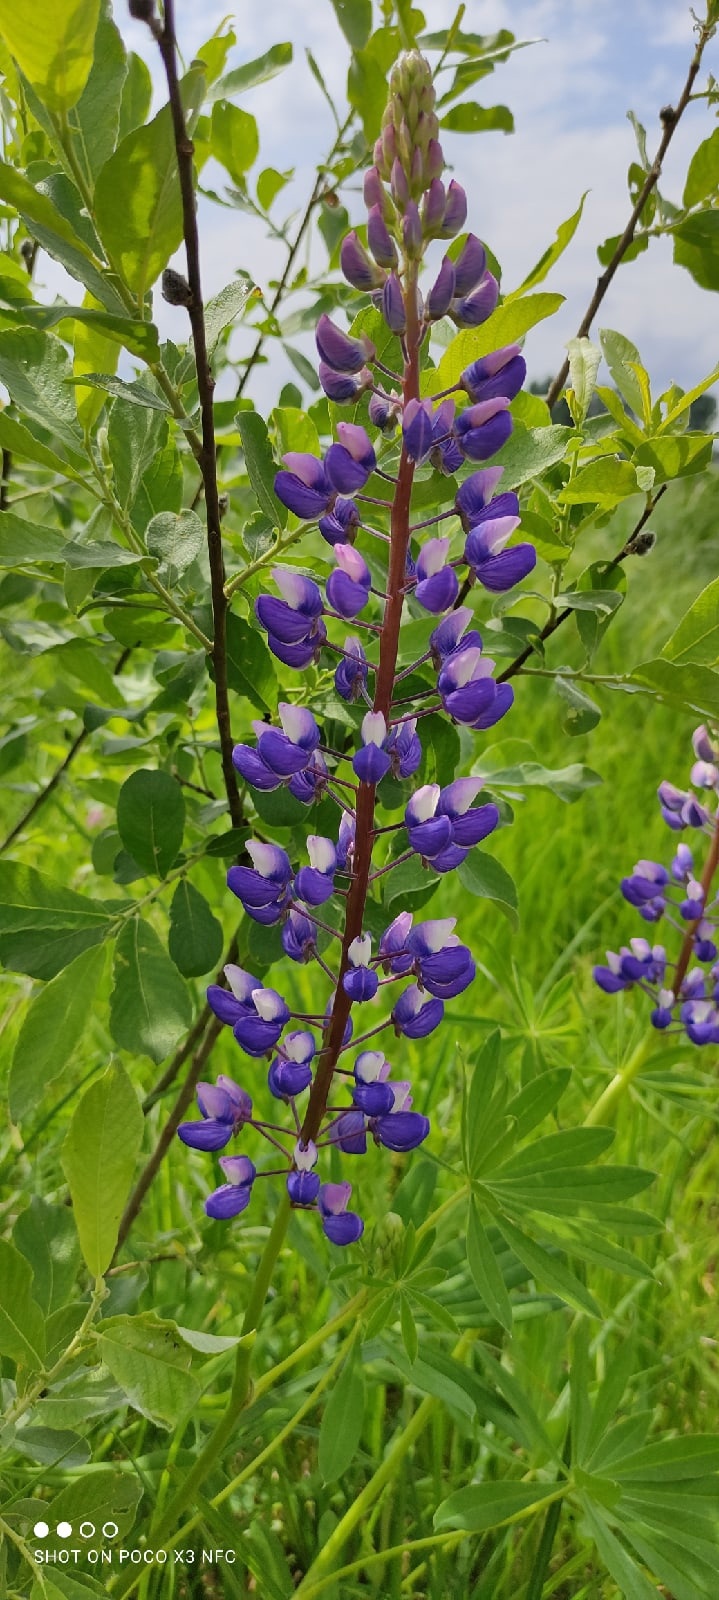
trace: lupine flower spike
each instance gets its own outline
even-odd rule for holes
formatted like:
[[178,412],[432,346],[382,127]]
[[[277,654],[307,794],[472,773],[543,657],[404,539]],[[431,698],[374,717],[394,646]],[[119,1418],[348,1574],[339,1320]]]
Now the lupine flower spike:
[[[445,1008],[475,979],[475,960],[448,917],[414,923],[410,912],[399,912],[374,942],[367,931],[367,904],[399,862],[415,860],[438,877],[454,871],[499,824],[499,812],[491,799],[477,804],[482,780],[460,776],[445,786],[413,779],[423,763],[421,717],[431,709],[472,730],[490,729],[512,706],[512,689],[496,680],[465,598],[473,584],[503,594],[533,570],[533,545],[515,542],[520,510],[514,493],[497,493],[502,468],[485,465],[512,433],[511,405],[527,374],[519,345],[509,345],[470,363],[450,393],[420,394],[419,354],[434,322],[447,316],[460,328],[476,328],[490,317],[500,293],[480,240],[471,233],[436,264],[425,300],[419,293],[419,269],[430,245],[455,238],[466,225],[467,196],[455,179],[445,186],[431,69],[416,50],[401,57],[392,72],[390,97],[363,190],[368,211],[366,246],[350,231],[339,256],[347,282],[370,301],[402,346],[402,371],[394,374],[377,361],[374,341],[321,315],[316,332],[320,383],[334,404],[364,402],[372,437],[357,420],[341,422],[323,458],[290,452],[275,479],[275,495],[297,518],[315,522],[332,552],[332,571],[324,584],[288,568],[273,569],[273,591],[259,595],[254,610],[274,655],[296,672],[331,662],[337,696],[360,711],[355,747],[337,752],[323,736],[310,695],[279,705],[280,727],[255,723],[256,744],[236,746],[233,763],[245,785],[262,793],[285,787],[308,808],[320,797],[337,805],[337,835],[308,834],[303,860],[293,861],[283,848],[257,839],[247,845],[249,864],[231,867],[227,884],[253,922],[278,927],[284,957],[296,963],[315,962],[327,989],[312,1016],[293,1012],[281,993],[239,967],[226,968],[226,986],[210,986],[208,1002],[252,1064],[253,1099],[260,1097],[259,1062],[265,1058],[271,1121],[255,1118],[249,1093],[226,1078],[197,1090],[201,1119],[181,1126],[180,1139],[197,1150],[218,1151],[248,1127],[272,1144],[272,1170],[281,1158],[291,1205],[316,1212],[328,1240],[350,1246],[362,1236],[363,1220],[349,1208],[350,1182],[323,1182],[317,1169],[329,1149],[351,1158],[365,1153],[371,1142],[397,1155],[418,1147],[430,1134],[429,1119],[412,1105],[411,1084],[395,1073],[392,1058],[404,1040],[426,1039],[442,1024]],[[405,606],[436,619],[421,666],[435,681],[415,702],[397,662]],[[262,1173],[246,1155],[222,1156],[223,1182],[205,1203],[211,1218],[232,1218],[243,1212]],[[445,510],[412,524],[413,481],[433,471],[449,479]],[[701,919],[700,960],[708,959],[711,917],[695,898],[691,868],[681,869],[682,898]],[[636,893],[643,908],[662,904],[669,878],[638,870]],[[388,556],[386,573],[377,580],[366,558],[363,541],[379,532]],[[386,796],[397,815],[396,783],[406,785],[402,821],[383,826],[378,815]],[[663,801],[669,818],[685,817],[674,791]],[[397,448],[396,476],[378,466]],[[389,515],[390,536],[369,524],[382,519],[382,506]],[[278,1102],[289,1110],[287,1127],[278,1122]],[[716,770],[701,748],[702,771]],[[342,1084],[350,1098],[337,1106]]]
[[[692,735],[695,759],[690,775],[691,788],[682,790],[666,780],[659,784],[658,796],[662,817],[673,832],[691,831],[692,845],[681,839],[667,865],[642,858],[620,885],[624,897],[646,923],[661,923],[670,931],[671,954],[663,943],[651,943],[647,937],[634,937],[617,952],[607,952],[607,964],[594,967],[595,982],[608,994],[639,987],[652,999],[651,1024],[662,1032],[683,1033],[694,1045],[719,1044],[719,896],[713,886],[719,860],[719,744],[703,725]],[[697,842],[708,841],[703,867],[697,862]]]

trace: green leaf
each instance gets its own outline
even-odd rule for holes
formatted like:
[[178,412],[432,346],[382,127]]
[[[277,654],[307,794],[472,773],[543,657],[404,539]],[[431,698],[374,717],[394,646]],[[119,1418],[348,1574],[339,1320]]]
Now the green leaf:
[[110,373],[88,371],[70,380],[75,384],[80,384],[99,389],[112,396],[136,406],[170,415],[170,406],[154,392],[139,382],[123,380]]
[[85,1091],[76,1109],[62,1148],[63,1167],[69,1184],[74,1215],[84,1259],[92,1276],[101,1277],[110,1265],[116,1245],[120,1220],[130,1189],[143,1136],[144,1122],[138,1099],[129,1078],[121,1065],[113,1065]]
[[227,100],[218,100],[213,107],[211,127],[211,152],[225,168],[235,183],[242,189],[246,173],[254,163],[259,153],[259,138],[256,120],[252,115]]
[[575,430],[557,425],[526,428],[518,423],[511,437],[496,456],[496,464],[503,467],[502,485],[510,489],[541,476],[552,466],[564,459],[567,444]]
[[474,848],[458,869],[458,877],[463,886],[470,894],[495,901],[507,917],[513,928],[517,928],[519,923],[517,890],[511,875],[501,863],[484,851]]
[[719,1440],[713,1435],[684,1435],[671,1439],[657,1440],[617,1462],[612,1469],[613,1475],[622,1480],[636,1479],[661,1484],[677,1481],[699,1480],[719,1471]]
[[93,182],[99,171],[114,150],[119,134],[121,105],[128,73],[128,62],[120,32],[105,7],[101,5],[101,12],[96,33],[93,65],[81,97],[74,111],[73,122],[78,143],[82,148],[82,160]]
[[293,61],[293,45],[286,41],[273,46],[261,56],[239,66],[224,76],[217,85],[217,92],[227,97],[242,93],[273,78]]
[[31,305],[20,307],[17,311],[3,310],[3,318],[23,326],[31,327],[43,331],[71,321],[81,324],[102,334],[113,345],[123,346],[132,353],[148,363],[158,360],[160,353],[157,328],[152,322],[144,322],[128,316],[124,318],[95,307],[69,306],[60,303],[52,306]]
[[80,954],[41,990],[33,1000],[25,1016],[16,1044],[9,1075],[8,1090],[10,1113],[13,1121],[19,1124],[42,1107],[47,1086],[61,1075],[80,1044],[92,1014],[87,997],[95,997],[102,980],[105,963],[105,949],[96,945]]
[[102,1358],[136,1410],[162,1428],[171,1429],[195,1407],[200,1394],[199,1383],[191,1371],[192,1352],[181,1336],[175,1323],[158,1318],[152,1311],[138,1316],[121,1315],[101,1322],[98,1344]]
[[643,411],[643,402],[641,388],[634,367],[641,365],[639,353],[635,345],[623,335],[610,329],[602,329],[599,334],[603,355],[617,389],[637,417],[641,418]]
[[[4,412],[0,410],[0,448],[8,449],[19,460],[33,462],[76,481],[81,481],[81,472],[68,464],[62,456],[38,440],[28,429]],[[14,514],[6,511],[2,513],[3,519]]]
[[318,1459],[321,1476],[324,1484],[334,1483],[341,1479],[352,1463],[359,1445],[364,1420],[365,1390],[362,1368],[353,1348],[343,1366],[324,1411],[319,1433]]
[[105,938],[111,925],[111,917],[106,906],[74,892],[61,883],[17,862],[0,863],[0,961],[11,970],[25,972],[31,976],[45,980],[52,978],[80,954]]
[[475,1176],[480,1169],[483,1150],[491,1139],[492,1130],[488,1118],[502,1052],[501,1032],[495,1028],[485,1042],[474,1063],[471,1080],[463,1105],[462,1126],[462,1135],[466,1169],[469,1176]]
[[490,1314],[510,1335],[512,1330],[512,1308],[508,1292],[496,1256],[481,1220],[476,1201],[473,1196],[470,1201],[467,1240],[467,1259],[471,1275],[482,1299]]
[[585,734],[597,725],[601,717],[600,709],[578,684],[565,675],[558,673],[554,680],[555,691],[564,702],[566,707],[563,717],[562,725],[566,733],[571,737]]
[[558,227],[555,240],[542,255],[520,286],[505,298],[504,305],[525,294],[545,279],[552,267],[561,256],[573,237],[581,219],[585,200],[589,191],[585,191],[575,212]]
[[259,507],[270,518],[273,527],[285,527],[287,520],[287,511],[275,497],[273,486],[277,469],[269,442],[266,424],[256,411],[239,411],[236,416],[242,443],[247,473]]
[[555,1108],[571,1078],[571,1068],[553,1068],[534,1078],[515,1096],[505,1106],[505,1114],[514,1121],[516,1137],[519,1141],[540,1124],[549,1113]]
[[134,1054],[145,1054],[158,1064],[166,1058],[191,1022],[191,1005],[187,988],[150,925],[134,917],[124,927],[117,941],[114,968],[114,986],[111,998],[110,1028],[117,1046]]
[[662,650],[662,657],[678,663],[689,661],[706,666],[713,666],[719,658],[719,577],[704,588],[680,621]]
[[601,359],[601,350],[589,339],[584,337],[567,340],[570,370],[570,383],[573,395],[572,406],[572,416],[580,427],[585,421],[596,383],[596,379]]
[[182,789],[175,779],[162,770],[138,769],[122,784],[117,805],[117,825],[123,845],[136,862],[149,873],[163,878],[175,861],[181,847],[184,828],[185,810]]
[[180,972],[186,977],[198,977],[217,965],[223,949],[223,932],[221,924],[214,916],[206,899],[187,879],[181,879],[175,891],[171,905],[168,949],[171,957]]
[[714,194],[719,187],[719,128],[716,128],[698,147],[690,160],[683,196],[683,206],[688,209],[696,206]]
[[529,1147],[516,1153],[501,1167],[501,1176],[531,1174],[568,1166],[577,1167],[596,1161],[613,1142],[615,1132],[607,1127],[562,1130],[534,1141]]
[[513,1224],[503,1215],[497,1215],[496,1224],[511,1249],[540,1285],[544,1286],[568,1304],[595,1317],[601,1317],[600,1309],[593,1297],[581,1282],[557,1256],[552,1255]]
[[[113,265],[136,295],[139,303],[182,240],[182,209],[174,137],[169,105],[165,105],[149,123],[130,132],[99,172],[95,190],[95,220],[101,238]],[[182,88],[186,114],[196,110],[201,101],[204,85],[204,73],[194,69],[183,79]]]
[[667,703],[704,714],[716,719],[719,715],[719,674],[711,670],[705,665],[657,659],[639,665],[633,670],[628,679],[629,683],[649,687]]
[[[112,1520],[117,1524],[119,1538],[124,1540],[133,1524],[142,1489],[141,1479],[134,1474],[108,1467],[86,1470],[73,1481],[67,1482],[53,1494],[51,1528],[42,1545],[43,1551],[58,1551],[68,1544],[56,1532],[58,1522],[68,1521],[74,1529],[82,1522],[93,1522],[96,1526],[96,1535],[88,1540],[83,1537],[84,1550],[101,1548],[106,1543],[101,1532],[103,1523]],[[49,1568],[55,1581],[59,1581],[69,1575],[61,1568],[56,1572],[54,1565]],[[87,1576],[82,1568],[73,1568],[73,1574],[88,1582]],[[75,1593],[68,1592],[68,1600],[76,1600]],[[89,1592],[82,1588],[83,1596]],[[78,1589],[77,1600],[81,1600]]]
[[673,229],[674,262],[686,268],[697,284],[708,290],[719,291],[719,210],[711,209],[688,218]]
[[469,1532],[478,1533],[498,1526],[506,1521],[543,1504],[547,1497],[541,1484],[524,1484],[509,1480],[505,1481],[473,1484],[456,1491],[440,1504],[435,1513],[433,1521],[436,1530],[464,1529]]
[[31,233],[51,256],[60,262],[79,283],[84,284],[107,309],[122,316],[125,309],[121,299],[108,278],[104,277],[90,249],[79,236],[72,224],[61,213],[42,189],[36,188],[18,171],[0,160],[0,199],[16,209]]
[[561,769],[549,769],[534,760],[510,760],[515,751],[518,755],[526,750],[531,751],[531,746],[520,740],[509,740],[486,749],[471,767],[472,773],[484,776],[492,788],[512,790],[528,787],[546,788],[568,804],[574,802],[589,788],[601,783],[601,777],[590,768],[581,764],[573,764]]
[[66,543],[65,536],[58,530],[32,522],[6,509],[0,518],[0,568],[10,568],[48,562],[60,563]]
[[53,435],[55,444],[61,446],[73,467],[86,469],[82,437],[77,424],[74,397],[68,381],[72,376],[68,355],[59,338],[28,328],[3,330],[0,334],[0,377],[20,411]]
[[146,529],[145,540],[149,552],[159,559],[158,575],[168,588],[175,587],[179,579],[205,547],[206,531],[196,513],[189,508],[177,513],[163,511],[152,518]]
[[262,713],[276,711],[278,686],[273,657],[257,629],[250,627],[247,621],[231,611],[227,618],[227,638],[228,680],[230,688],[247,698]]
[[511,134],[514,130],[514,118],[509,108],[503,105],[485,108],[474,102],[463,102],[449,110],[441,119],[440,126],[451,132],[473,133],[496,130]]
[[361,50],[368,42],[372,29],[372,7],[371,0],[331,0],[336,17],[344,36],[353,51]]
[[649,467],[654,469],[654,484],[658,485],[678,477],[690,475],[704,471],[711,461],[714,443],[711,435],[690,433],[669,435],[663,434],[643,441],[634,452],[633,463],[638,467]]
[[18,5],[12,0],[0,0],[0,31],[10,52],[48,109],[54,112],[63,112],[76,104],[86,84],[92,64],[100,0],[66,0],[61,4],[54,4],[52,0],[35,0],[32,6]]
[[45,1333],[43,1312],[32,1294],[32,1269],[25,1257],[6,1240],[0,1240],[0,1352],[16,1361],[24,1368],[34,1371],[42,1368],[45,1351]]
[[71,1212],[67,1206],[51,1204],[34,1194],[28,1206],[20,1213],[13,1230],[13,1242],[29,1263],[33,1272],[33,1297],[37,1300],[46,1316],[65,1305],[72,1293],[80,1260],[80,1254],[77,1233]]
[[208,302],[204,309],[206,337],[208,352],[211,356],[223,330],[245,310],[249,299],[256,295],[256,291],[250,279],[240,277],[235,279]]
[[593,1508],[586,1495],[582,1495],[583,1512],[589,1530],[601,1558],[626,1600],[657,1600],[657,1588],[650,1583],[608,1526],[603,1517]]
[[595,505],[602,510],[612,509],[625,499],[639,492],[635,467],[628,462],[608,456],[589,463],[581,469],[573,479],[565,485],[559,496],[560,503],[570,505],[587,503]]
[[480,329],[462,330],[450,343],[436,370],[425,373],[426,393],[455,384],[462,371],[480,356],[522,338],[533,326],[555,313],[564,302],[564,297],[557,294],[542,293],[503,302]]

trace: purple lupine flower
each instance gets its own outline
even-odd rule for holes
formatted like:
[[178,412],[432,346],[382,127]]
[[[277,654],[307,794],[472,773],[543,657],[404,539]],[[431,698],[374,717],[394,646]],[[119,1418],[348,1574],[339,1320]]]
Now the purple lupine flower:
[[317,1199],[320,1187],[320,1179],[318,1174],[312,1170],[316,1164],[318,1156],[317,1146],[311,1141],[305,1146],[298,1140],[293,1153],[294,1169],[288,1174],[286,1187],[292,1206],[304,1208],[313,1206]]
[[392,1110],[394,1103],[394,1092],[387,1080],[390,1073],[390,1064],[380,1051],[364,1051],[356,1059],[354,1071],[355,1079],[355,1086],[353,1090],[353,1102],[368,1117],[388,1114]]
[[452,823],[449,817],[435,815],[441,791],[438,784],[423,785],[413,794],[405,809],[405,821],[410,847],[425,860],[431,861],[443,851],[452,842]]
[[432,446],[434,413],[431,401],[410,400],[404,407],[402,427],[405,450],[412,461],[420,464],[428,454]]
[[401,283],[395,272],[391,272],[386,281],[382,293],[381,309],[386,323],[392,332],[399,335],[403,334],[406,329],[406,312]]
[[369,598],[371,583],[371,574],[363,557],[352,545],[338,543],[333,547],[337,566],[327,579],[326,588],[327,600],[334,611],[345,620],[353,619],[363,610]]
[[433,178],[423,198],[421,209],[422,224],[426,239],[428,239],[440,233],[444,223],[447,200],[446,191],[439,172]]
[[217,1188],[205,1201],[205,1210],[207,1215],[216,1220],[227,1220],[241,1213],[249,1204],[256,1171],[254,1164],[245,1156],[220,1158],[220,1164],[229,1181]]
[[268,1074],[268,1085],[274,1097],[284,1100],[292,1099],[305,1090],[313,1080],[311,1063],[316,1052],[314,1036],[306,1030],[296,1030],[286,1034],[271,1063]]
[[287,784],[289,792],[302,803],[310,804],[321,795],[326,788],[329,776],[325,761],[320,751],[315,750],[311,755],[306,767],[291,777]]
[[[457,326],[465,328],[480,326],[489,318],[497,306],[499,295],[499,284],[490,271],[486,271],[476,289],[469,295],[462,299],[453,301],[449,314]],[[483,459],[476,455],[473,459]]]
[[381,286],[384,281],[384,272],[372,260],[355,232],[351,231],[344,237],[340,250],[340,265],[344,276],[351,285],[361,292],[369,293]]
[[452,238],[462,230],[467,216],[467,201],[466,192],[456,180],[452,179],[447,190],[442,226],[439,230],[440,238]]
[[502,396],[511,401],[518,394],[526,379],[526,363],[518,344],[511,344],[476,360],[460,373],[459,384],[474,403]]
[[365,335],[356,340],[335,325],[327,314],[322,314],[318,322],[315,335],[317,347],[321,360],[329,367],[340,373],[356,374],[375,357],[375,347]]
[[455,263],[455,290],[457,297],[464,298],[479,284],[486,271],[486,249],[476,235],[469,233]]
[[335,496],[335,488],[329,478],[322,462],[310,454],[299,452],[289,452],[282,458],[287,470],[278,472],[274,480],[274,491],[278,499],[293,513],[303,519],[314,520],[329,508]]
[[[466,533],[475,524],[485,507],[491,499],[504,471],[502,467],[495,466],[481,469],[463,480],[456,494],[455,501],[455,509]],[[512,496],[512,504],[517,515],[519,508],[516,496]],[[493,506],[492,515],[498,514]]]
[[319,744],[319,730],[311,713],[304,708],[281,701],[278,705],[282,732],[261,723],[252,724],[258,732],[257,755],[280,778],[290,777],[294,774],[303,771],[308,765]]
[[227,885],[241,902],[248,915],[261,925],[270,926],[281,920],[283,913],[289,902],[289,886],[292,869],[287,853],[279,847],[256,841],[248,841],[246,848],[255,864],[254,869],[239,865],[230,868],[227,875]]
[[393,1007],[391,1019],[397,1032],[411,1039],[423,1038],[433,1031],[441,1023],[444,1013],[443,1000],[432,997],[428,1000],[416,985],[412,985],[405,989]]
[[426,314],[429,320],[437,320],[445,316],[455,295],[456,277],[454,266],[449,256],[445,256],[438,275],[428,295],[426,305]]
[[282,945],[286,955],[296,962],[304,963],[313,958],[316,947],[316,928],[309,918],[296,909],[292,909],[282,927],[281,935]]
[[262,1055],[276,1044],[284,1027],[290,1016],[290,1011],[283,999],[275,990],[263,988],[256,978],[238,966],[229,963],[224,969],[230,992],[216,985],[209,985],[206,997],[211,1008],[221,1021],[232,1026],[235,1038],[248,1055],[255,1056]]
[[472,803],[483,786],[483,780],[478,778],[465,778],[456,780],[441,790],[437,805],[437,815],[447,815],[452,821],[452,844],[467,848],[481,842],[498,826],[499,812],[495,804],[490,803],[475,807]]
[[339,827],[336,851],[338,868],[342,870],[351,869],[354,857],[356,824],[354,816],[343,812]]
[[366,430],[358,424],[343,422],[337,424],[336,431],[339,442],[330,445],[325,458],[325,469],[330,482],[341,495],[350,495],[362,488],[376,467],[375,452]]
[[674,830],[679,831],[686,827],[703,828],[708,820],[708,813],[705,807],[699,803],[691,792],[681,790],[671,783],[665,780],[659,786],[657,791],[663,819]]
[[325,541],[333,546],[339,543],[354,544],[360,520],[358,508],[353,500],[337,497],[331,512],[319,519],[318,528]]
[[414,593],[415,599],[428,611],[438,614],[448,610],[458,595],[459,585],[455,569],[446,562],[450,543],[449,538],[434,538],[425,542],[417,561],[416,568],[418,581]]
[[497,691],[497,687],[492,676],[494,665],[493,659],[482,656],[481,648],[463,641],[445,660],[438,676],[437,686],[445,710],[458,722],[473,725],[476,719],[492,706]]
[[318,374],[321,386],[326,396],[336,404],[355,403],[367,389],[372,387],[373,377],[369,367],[362,367],[358,373],[353,375],[336,371],[321,360],[318,367]]
[[345,1111],[332,1125],[331,1132],[331,1138],[344,1154],[365,1154],[367,1149],[366,1120],[363,1112],[359,1109]]
[[202,1121],[181,1123],[178,1128],[178,1137],[189,1147],[206,1151],[213,1151],[223,1148],[230,1140],[252,1117],[252,1102],[250,1096],[230,1078],[220,1074],[215,1085],[202,1082],[197,1084],[196,1093]]
[[[388,230],[383,213],[382,205],[378,203],[371,206],[368,213],[367,228],[368,244],[378,266],[384,269],[394,270],[398,260],[396,246]],[[382,190],[383,198],[386,191]]]
[[378,384],[370,399],[368,410],[370,423],[384,433],[392,433],[396,427],[398,418],[402,408],[400,399],[395,390],[388,393]]
[[346,636],[344,643],[344,655],[336,669],[334,677],[336,691],[345,701],[352,701],[361,697],[366,688],[368,676],[368,666],[364,650],[359,639],[354,636]]
[[382,962],[385,971],[391,970],[395,975],[410,972],[412,965],[412,955],[407,949],[407,939],[413,924],[413,915],[409,912],[400,912],[384,931],[381,937],[378,952],[378,960]]
[[322,596],[317,584],[298,573],[275,567],[271,575],[283,596],[281,600],[269,595],[261,594],[255,602],[255,613],[264,629],[285,644],[294,644],[305,641],[316,628],[323,609]]
[[392,727],[385,742],[385,749],[390,758],[390,769],[393,775],[400,779],[406,779],[416,772],[422,761],[422,746],[416,731],[416,719],[412,718]]
[[317,1202],[325,1235],[334,1245],[345,1246],[357,1242],[364,1231],[364,1220],[357,1214],[347,1209],[353,1186],[348,1182],[322,1184],[318,1192]]
[[465,543],[464,558],[481,584],[491,592],[505,592],[524,579],[535,567],[537,558],[534,546],[527,542],[516,545],[509,549],[504,548],[519,522],[519,518],[513,515],[490,516],[491,504],[471,528]]
[[510,437],[513,425],[508,400],[500,396],[470,406],[457,417],[455,428],[457,442],[464,455],[471,460],[482,461],[495,454]]
[[373,999],[378,990],[379,980],[376,972],[369,964],[371,957],[371,939],[369,935],[361,935],[352,940],[347,951],[350,966],[343,978],[343,988],[353,1002],[363,1002]]
[[468,987],[476,975],[476,968],[470,951],[454,934],[455,918],[429,920],[415,926],[408,936],[407,945],[422,987],[437,999],[453,999]]
[[641,860],[636,863],[632,873],[621,881],[621,890],[625,899],[639,910],[646,920],[656,921],[664,914],[665,898],[662,892],[669,880],[669,873],[661,864],[647,860]]
[[331,897],[334,890],[334,875],[337,865],[336,848],[330,839],[316,835],[309,835],[307,839],[307,847],[310,860],[310,867],[301,867],[294,880],[294,894],[308,906],[317,907],[323,904]]
[[[458,607],[439,623],[430,636],[429,646],[434,666],[438,669],[446,658],[457,648],[468,625],[473,620],[473,613],[469,607]],[[473,632],[470,642],[481,650],[482,645],[481,636]]]
[[364,717],[361,728],[362,746],[356,753],[353,759],[353,769],[357,777],[364,783],[378,784],[390,769],[391,759],[385,748],[387,737],[387,727],[383,713],[368,712]]

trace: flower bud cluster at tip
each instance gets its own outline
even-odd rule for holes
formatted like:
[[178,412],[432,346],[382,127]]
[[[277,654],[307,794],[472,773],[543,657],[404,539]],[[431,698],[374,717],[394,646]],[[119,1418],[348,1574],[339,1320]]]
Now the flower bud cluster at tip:
[[[250,1061],[266,1059],[269,1102],[292,1113],[289,1126],[257,1118],[249,1094],[226,1077],[198,1091],[199,1120],[183,1124],[178,1135],[189,1147],[216,1152],[249,1128],[272,1145],[272,1176],[283,1172],[291,1205],[318,1212],[325,1235],[336,1245],[354,1244],[362,1232],[362,1219],[348,1208],[351,1184],[323,1184],[316,1169],[328,1147],[351,1157],[376,1144],[399,1154],[419,1146],[430,1133],[429,1119],[412,1108],[411,1084],[396,1078],[374,1038],[391,1029],[396,1039],[424,1040],[442,1023],[445,1004],[463,993],[475,978],[475,961],[447,918],[417,924],[403,911],[384,929],[376,949],[364,929],[345,945],[338,908],[356,880],[358,797],[372,791],[372,810],[383,803],[384,783],[409,783],[424,762],[420,718],[433,710],[474,731],[490,729],[511,709],[512,686],[497,682],[470,607],[459,605],[460,573],[492,595],[506,593],[530,573],[537,559],[532,544],[512,542],[520,521],[517,494],[498,492],[502,468],[486,464],[508,439],[512,428],[510,406],[527,376],[524,357],[516,344],[482,355],[462,372],[452,395],[404,400],[403,386],[387,391],[373,341],[363,331],[355,336],[322,314],[316,329],[320,381],[330,400],[342,405],[368,394],[368,423],[381,437],[374,441],[363,424],[341,420],[322,458],[302,451],[286,453],[274,484],[276,496],[295,516],[315,524],[332,551],[334,567],[324,583],[296,569],[274,568],[273,589],[255,600],[255,615],[277,660],[301,673],[332,661],[336,694],[363,711],[354,750],[333,751],[309,703],[279,702],[279,724],[253,723],[254,742],[236,745],[232,759],[242,782],[261,794],[284,788],[306,807],[327,800],[339,809],[338,827],[332,837],[309,833],[301,861],[265,839],[248,841],[248,862],[230,867],[227,882],[252,922],[278,928],[284,957],[296,963],[314,962],[330,987],[326,1004],[311,1015],[293,1011],[283,995],[237,965],[225,968],[226,985],[210,985],[208,1003]],[[432,240],[454,238],[466,223],[467,196],[454,180],[445,188],[431,71],[418,51],[398,61],[373,166],[366,175],[367,246],[351,231],[341,246],[341,266],[349,282],[373,301],[402,345],[406,374],[411,357],[406,340],[410,322],[422,342],[433,322],[447,315],[459,326],[476,327],[491,315],[499,293],[481,242],[472,234],[444,261],[424,303],[416,289],[417,264]],[[395,674],[390,707],[375,709],[373,645],[389,598],[358,544],[379,534],[366,517],[379,496],[365,491],[376,473],[381,504],[390,507],[377,455],[383,437],[398,430],[404,461],[454,478],[446,509],[419,525],[409,544],[401,594],[435,620],[423,661],[434,687],[395,702],[398,680],[414,669]],[[494,802],[476,803],[483,781],[462,776],[447,784],[423,783],[408,789],[401,822],[393,822],[369,884],[412,858],[438,877],[457,869],[500,822]],[[332,1012],[339,996],[346,1023],[331,1074],[351,1091],[347,1106],[324,1106],[314,1138],[303,1143],[297,1098],[313,1094],[328,1046]],[[245,1156],[222,1156],[225,1181],[205,1203],[210,1217],[227,1220],[244,1212],[261,1171]],[[452,557],[452,539],[430,527],[451,517],[463,554]],[[343,1054],[372,1040],[348,1067]]]
[[[594,980],[605,993],[615,993],[639,986],[652,1000],[651,1023],[658,1031],[684,1034],[694,1045],[719,1044],[719,895],[713,891],[711,880],[706,884],[695,860],[696,849],[681,839],[669,864],[641,858],[621,884],[622,895],[646,923],[660,923],[672,929],[678,960],[672,963],[663,944],[651,944],[646,937],[634,938],[618,952],[608,951],[606,964],[594,967]],[[703,724],[693,732],[694,761],[690,775],[691,788],[682,789],[664,780],[657,790],[662,818],[675,834],[689,829],[696,835],[708,837],[714,850],[719,822],[719,746]]]

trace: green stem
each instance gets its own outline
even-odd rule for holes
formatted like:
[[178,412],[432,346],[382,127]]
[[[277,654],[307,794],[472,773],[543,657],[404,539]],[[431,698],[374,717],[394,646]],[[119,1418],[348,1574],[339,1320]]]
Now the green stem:
[[302,538],[306,533],[315,529],[315,524],[305,522],[285,536],[278,539],[271,548],[245,567],[225,584],[224,591],[227,600],[256,573],[268,565],[274,560]]
[[654,1041],[649,1035],[645,1035],[624,1066],[612,1079],[592,1107],[584,1120],[584,1127],[603,1125],[613,1114],[620,1099],[641,1071],[651,1050]]
[[375,1552],[341,1567],[304,1591],[308,1600],[312,1600],[325,1589],[338,1580],[365,1571],[411,1552],[440,1547],[446,1549],[450,1549],[470,1537],[466,1530],[458,1531],[454,1530],[450,1532],[438,1533],[415,1540],[409,1540],[401,1544]]

